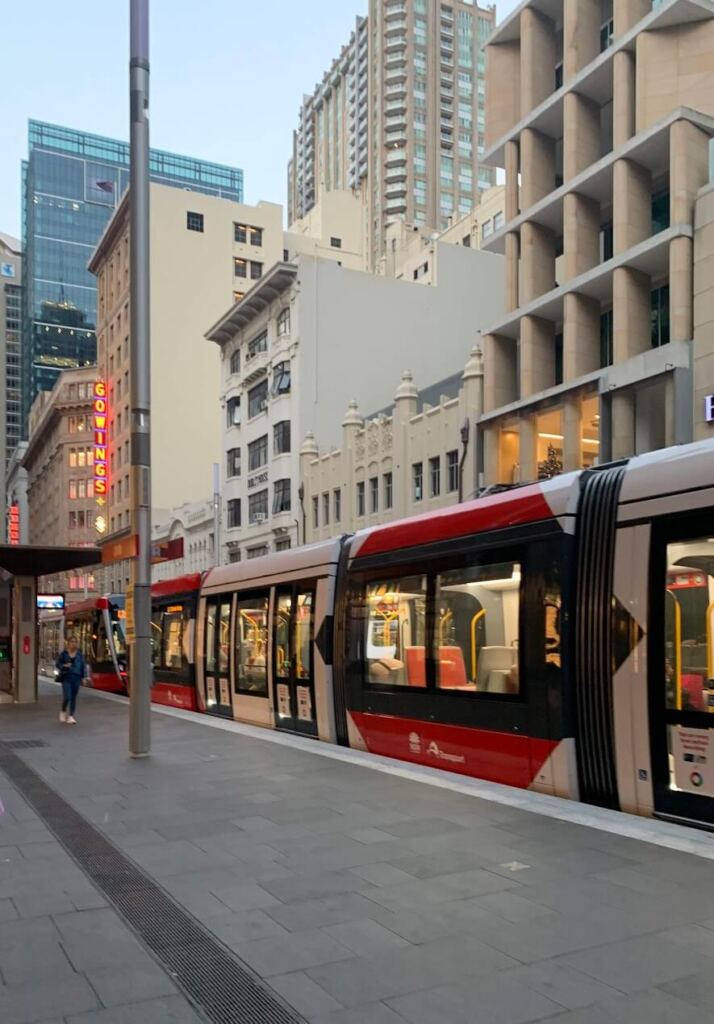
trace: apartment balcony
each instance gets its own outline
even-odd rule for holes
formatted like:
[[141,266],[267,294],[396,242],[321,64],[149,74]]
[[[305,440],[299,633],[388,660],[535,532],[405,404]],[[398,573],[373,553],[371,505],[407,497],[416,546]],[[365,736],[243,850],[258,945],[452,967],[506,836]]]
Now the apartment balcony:
[[396,61],[391,68],[388,60],[387,65],[387,70],[385,76],[385,84],[387,85],[406,82],[406,67],[405,60],[401,57]]
[[397,2],[393,3],[387,3],[385,13],[385,17],[388,22],[391,19],[404,16],[407,12],[407,5],[402,2]]
[[494,334],[516,340],[520,337],[520,321],[525,316],[533,316],[558,324],[564,320],[564,300],[567,295],[575,293],[594,299],[603,304],[611,303],[614,271],[622,267],[638,270],[653,279],[667,276],[669,272],[669,253],[671,242],[680,237],[693,238],[693,229],[691,225],[678,224],[656,234],[626,251],[621,253],[542,295],[506,315],[483,331],[484,334]]
[[259,352],[250,359],[246,359],[242,379],[242,386],[249,386],[267,373],[268,365],[270,358],[268,352]]
[[[573,92],[602,106],[612,100],[613,67],[614,55],[622,51],[635,52],[637,38],[644,31],[654,31],[711,18],[711,3],[707,0],[667,0],[662,5],[654,9],[626,33],[616,39],[589,64],[520,120],[503,136],[485,151],[482,162],[497,167],[505,168],[505,148],[508,141],[517,141],[524,129],[531,128],[552,138],[559,138],[562,134],[564,98],[566,94]],[[519,37],[518,19],[510,15],[497,27],[489,42],[502,42],[513,41]]]
[[406,95],[406,86],[405,82],[401,82],[386,86],[385,93],[388,98],[395,95],[404,96]]
[[385,39],[384,48],[388,55],[398,51],[402,53],[406,50],[407,42],[406,36],[402,34]]
[[384,179],[388,186],[389,184],[400,182],[406,182],[407,174],[406,161],[402,166],[388,167],[385,170]]
[[388,102],[385,107],[385,111],[388,118],[391,118],[398,115],[406,116],[406,98],[398,100],[393,100]]
[[385,27],[385,35],[388,39],[392,35],[399,32],[403,33],[406,32],[408,26],[405,17],[398,20],[387,21]]
[[390,151],[384,160],[387,167],[392,167],[404,164],[406,164],[406,149],[401,148]]
[[385,145],[390,148],[399,147],[403,147],[406,143],[406,127],[398,130],[388,131],[385,134]]
[[386,203],[386,212],[388,215],[393,214],[400,214],[406,212],[407,205],[406,201],[406,197],[402,198],[388,199]]
[[573,193],[594,201],[602,207],[611,203],[613,196],[613,165],[619,159],[629,159],[648,170],[655,178],[669,167],[670,131],[672,124],[679,120],[687,120],[714,138],[714,118],[685,108],[677,108],[657,123],[635,136],[616,150],[610,152],[579,174],[518,215],[482,243],[483,250],[505,254],[505,238],[510,232],[518,232],[524,222],[533,222],[551,230],[557,238],[563,234],[563,201],[566,195]]

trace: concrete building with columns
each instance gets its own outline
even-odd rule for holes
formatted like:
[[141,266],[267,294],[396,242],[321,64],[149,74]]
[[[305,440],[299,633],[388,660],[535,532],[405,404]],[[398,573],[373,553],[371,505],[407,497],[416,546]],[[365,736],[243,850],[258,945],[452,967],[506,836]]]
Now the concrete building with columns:
[[483,248],[506,257],[506,313],[491,324],[484,338],[483,470],[486,483],[535,479],[551,448],[567,470],[689,440],[712,427],[704,425],[704,396],[714,391],[713,255],[711,140],[714,133],[714,2],[702,0],[526,0],[496,28],[487,45],[487,136],[484,160],[505,171],[506,199],[505,224],[481,243]]
[[304,492],[306,542],[315,541],[448,506],[473,496],[477,488],[477,454],[473,427],[482,412],[483,364],[480,348],[474,347],[463,372],[419,391],[410,371],[405,371],[395,394],[392,408],[363,418],[356,400],[351,400],[342,423],[342,447],[319,446],[322,439],[308,432],[300,451],[300,479]]

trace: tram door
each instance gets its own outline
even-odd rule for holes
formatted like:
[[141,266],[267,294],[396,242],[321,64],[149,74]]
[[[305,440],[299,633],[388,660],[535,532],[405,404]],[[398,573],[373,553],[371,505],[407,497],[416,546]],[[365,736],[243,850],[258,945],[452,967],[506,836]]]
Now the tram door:
[[312,736],[317,735],[315,703],[313,650],[315,590],[314,585],[301,584],[276,588],[273,622],[273,661],[274,703],[277,727]]
[[230,682],[230,642],[231,596],[210,597],[206,603],[205,636],[205,668],[206,712],[231,718],[233,717]]
[[660,567],[667,574],[663,591],[663,631],[654,634],[653,642],[660,647],[659,658],[653,658],[655,674],[651,680],[653,764],[655,811],[666,816],[714,824],[714,541],[698,515],[668,527],[668,534],[660,545]]

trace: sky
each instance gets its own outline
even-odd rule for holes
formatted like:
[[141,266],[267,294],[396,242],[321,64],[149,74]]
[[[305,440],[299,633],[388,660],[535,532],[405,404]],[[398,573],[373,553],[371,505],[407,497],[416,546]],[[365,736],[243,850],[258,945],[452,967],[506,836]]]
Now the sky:
[[[152,146],[244,168],[246,202],[286,202],[286,168],[302,96],[312,89],[349,37],[357,16],[367,13],[367,0],[151,0],[151,76],[150,129]],[[94,0],[26,0],[23,4],[2,0],[3,87],[0,91],[0,231],[21,237],[20,162],[26,155],[28,118],[32,118],[123,139],[128,139],[128,0],[110,0],[102,5]],[[499,22],[520,0],[496,0]]]

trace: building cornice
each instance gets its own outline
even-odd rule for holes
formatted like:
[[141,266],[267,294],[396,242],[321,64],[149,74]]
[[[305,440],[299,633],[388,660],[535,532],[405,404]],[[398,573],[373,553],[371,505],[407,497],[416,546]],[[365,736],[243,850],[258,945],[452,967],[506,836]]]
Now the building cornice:
[[237,333],[253,321],[276,298],[281,295],[290,287],[297,277],[297,263],[278,262],[246,293],[243,298],[233,305],[204,335],[206,339],[215,342],[221,346],[232,339]]

